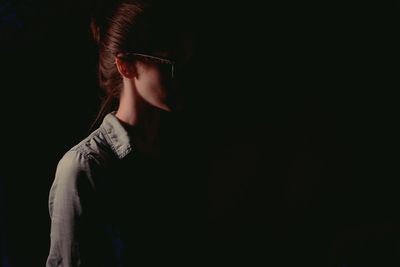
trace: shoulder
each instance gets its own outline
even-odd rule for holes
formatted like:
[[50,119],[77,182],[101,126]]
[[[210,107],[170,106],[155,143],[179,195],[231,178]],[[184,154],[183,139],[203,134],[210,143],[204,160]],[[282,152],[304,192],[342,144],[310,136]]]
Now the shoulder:
[[66,165],[73,164],[78,164],[77,167],[85,167],[82,165],[86,165],[90,163],[100,165],[105,165],[112,160],[113,156],[112,148],[106,134],[102,128],[98,128],[87,137],[80,142],[69,150],[63,157],[60,162],[65,162]]
[[67,172],[72,173],[87,172],[88,167],[89,165],[93,165],[94,160],[89,156],[91,155],[86,155],[77,150],[71,150],[67,152],[63,155],[63,156],[58,163],[57,168],[57,173],[65,173]]
[[64,154],[64,155],[58,163],[54,182],[53,187],[62,188],[70,188],[67,190],[75,190],[83,180],[85,182],[89,182],[92,180],[92,176],[97,164],[90,156],[82,154],[81,152],[75,150],[71,150]]
[[80,142],[65,153],[58,163],[56,171],[56,178],[61,176],[63,180],[68,180],[71,182],[80,176],[91,177],[95,169],[107,166],[107,164],[112,160],[112,154],[106,138],[100,129],[97,129],[87,137]]
[[57,201],[67,203],[73,202],[75,203],[83,191],[86,192],[92,191],[95,187],[95,183],[98,171],[99,165],[94,158],[77,150],[70,150],[65,153],[58,163],[56,170],[55,177],[50,191],[49,200],[49,206],[51,214],[52,214],[53,207]]
[[111,113],[106,116],[99,128],[94,131],[88,136],[68,151],[59,162],[57,169],[57,173],[64,174],[71,174],[86,173],[88,176],[92,174],[94,169],[104,170],[112,165],[117,161],[123,158],[132,151],[129,135],[128,133],[115,116]]

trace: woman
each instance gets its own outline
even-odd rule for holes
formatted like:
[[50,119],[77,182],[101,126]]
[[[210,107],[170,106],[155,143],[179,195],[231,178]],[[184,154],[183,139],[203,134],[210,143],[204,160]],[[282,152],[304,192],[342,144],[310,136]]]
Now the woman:
[[[47,263],[48,267],[65,266],[142,266],[141,260],[146,260],[146,265],[158,259],[163,261],[174,256],[170,242],[178,238],[173,229],[178,229],[181,222],[171,219],[180,212],[177,206],[178,200],[172,189],[177,181],[168,178],[168,171],[172,171],[171,159],[166,161],[164,141],[168,133],[163,130],[169,121],[169,113],[181,107],[178,79],[178,62],[185,62],[189,55],[182,27],[185,23],[174,20],[170,6],[133,1],[122,1],[106,18],[96,17],[92,28],[99,47],[99,72],[100,84],[107,94],[98,119],[106,114],[100,126],[81,142],[66,153],[57,166],[56,176],[51,189],[49,199],[49,206],[51,218],[51,243]],[[116,102],[118,110],[108,112]]]

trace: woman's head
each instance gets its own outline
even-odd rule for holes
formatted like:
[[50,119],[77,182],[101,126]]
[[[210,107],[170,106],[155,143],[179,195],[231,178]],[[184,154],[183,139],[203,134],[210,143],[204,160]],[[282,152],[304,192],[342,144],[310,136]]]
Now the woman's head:
[[170,3],[164,4],[160,1],[143,1],[123,0],[113,8],[113,12],[103,17],[95,17],[92,26],[93,33],[99,47],[99,78],[100,86],[105,90],[106,95],[102,110],[106,114],[109,105],[115,100],[119,98],[123,84],[123,79],[133,79],[141,88],[137,91],[143,99],[151,105],[164,109],[169,110],[169,98],[174,92],[168,92],[176,80],[176,60],[182,57],[183,30],[181,26],[183,22],[179,20],[174,8]]

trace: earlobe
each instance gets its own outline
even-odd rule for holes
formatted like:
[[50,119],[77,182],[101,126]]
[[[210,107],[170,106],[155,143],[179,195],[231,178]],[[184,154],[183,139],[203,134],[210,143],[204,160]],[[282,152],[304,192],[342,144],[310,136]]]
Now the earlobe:
[[127,78],[130,79],[134,77],[136,73],[135,69],[134,64],[129,63],[117,57],[115,59],[115,63],[119,72],[122,76]]

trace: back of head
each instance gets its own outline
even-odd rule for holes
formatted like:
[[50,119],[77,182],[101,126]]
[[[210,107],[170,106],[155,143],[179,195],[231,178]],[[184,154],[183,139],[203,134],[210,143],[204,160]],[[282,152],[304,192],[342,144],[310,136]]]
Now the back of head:
[[92,22],[91,26],[94,39],[98,45],[98,54],[99,58],[98,73],[100,87],[105,91],[105,95],[101,109],[95,123],[97,122],[116,105],[118,99],[122,88],[122,78],[119,73],[115,64],[115,57],[121,53],[131,52],[147,54],[152,54],[166,51],[173,55],[176,47],[178,36],[183,30],[181,26],[185,24],[181,21],[177,6],[170,1],[120,0],[122,1],[106,1],[100,2],[97,9],[92,18]]

